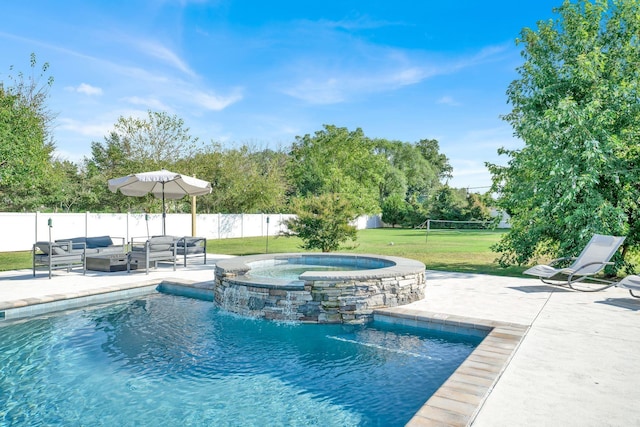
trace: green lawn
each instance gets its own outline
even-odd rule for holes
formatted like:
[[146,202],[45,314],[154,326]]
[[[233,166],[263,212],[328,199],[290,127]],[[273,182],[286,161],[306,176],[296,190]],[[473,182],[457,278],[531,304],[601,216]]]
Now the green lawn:
[[[360,230],[356,242],[341,250],[341,252],[379,254],[411,258],[424,262],[428,269],[510,276],[519,276],[525,268],[519,267],[501,268],[494,261],[498,255],[490,250],[490,246],[498,241],[505,231],[466,230],[462,231],[431,231],[427,237],[424,229],[401,229],[385,228]],[[208,240],[208,251],[212,253],[243,255],[266,253],[267,238],[256,238]],[[298,252],[301,241],[296,238],[270,237],[268,241],[269,252]]]
[[[523,267],[500,268],[495,262],[496,254],[490,250],[490,246],[499,240],[504,231],[465,230],[461,231],[431,231],[427,237],[424,229],[401,229],[385,228],[360,230],[357,241],[342,249],[341,252],[378,254],[405,257],[422,261],[428,269],[459,272],[477,273],[508,276],[519,276],[524,269]],[[261,237],[252,238],[208,240],[208,253],[243,255],[265,253],[268,249],[269,253],[282,252],[300,252],[300,239],[287,237]],[[31,252],[0,252],[0,271],[31,268]]]

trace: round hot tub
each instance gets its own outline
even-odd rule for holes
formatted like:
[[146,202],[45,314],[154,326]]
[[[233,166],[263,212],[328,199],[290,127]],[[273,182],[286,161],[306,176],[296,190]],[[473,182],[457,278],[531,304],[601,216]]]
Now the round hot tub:
[[424,298],[426,284],[424,264],[411,259],[376,255],[361,255],[330,253],[287,253],[236,257],[218,261],[216,265],[214,291],[216,303],[224,309],[242,315],[276,320],[327,323],[364,323],[372,320],[374,309],[407,304]]

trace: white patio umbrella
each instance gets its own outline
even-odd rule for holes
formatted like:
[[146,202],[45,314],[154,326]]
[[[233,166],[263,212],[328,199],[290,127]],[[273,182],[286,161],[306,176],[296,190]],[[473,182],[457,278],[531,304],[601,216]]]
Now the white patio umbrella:
[[210,182],[172,172],[162,169],[163,170],[133,174],[126,176],[108,180],[108,186],[109,190],[115,193],[119,190],[123,195],[141,197],[151,193],[157,198],[162,198],[162,229],[163,235],[167,234],[165,222],[166,214],[165,199],[171,199],[176,200],[188,195],[193,196],[205,195],[211,193],[211,187]]

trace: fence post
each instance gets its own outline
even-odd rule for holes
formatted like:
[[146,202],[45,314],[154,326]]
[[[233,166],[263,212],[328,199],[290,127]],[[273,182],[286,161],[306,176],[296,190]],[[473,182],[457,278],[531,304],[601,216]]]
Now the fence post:
[[35,214],[35,237],[34,242],[38,241],[38,225],[39,215],[39,211],[36,211]]

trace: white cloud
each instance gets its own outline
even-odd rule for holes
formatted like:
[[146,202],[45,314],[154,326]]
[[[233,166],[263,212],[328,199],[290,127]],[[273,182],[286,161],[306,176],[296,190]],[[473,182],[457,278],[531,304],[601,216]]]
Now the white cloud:
[[323,81],[310,79],[302,80],[294,86],[282,89],[284,93],[295,98],[300,99],[313,104],[331,104],[341,102],[345,100],[346,88],[345,80],[341,80],[336,78],[329,78]]
[[57,159],[70,161],[76,163],[81,163],[84,157],[89,155],[86,153],[82,153],[75,151],[71,152],[71,151],[56,149],[53,154]]
[[89,96],[98,95],[102,95],[103,93],[102,89],[101,88],[92,86],[86,83],[81,83],[79,86],[75,87],[67,87],[67,89],[75,92],[82,93]]
[[416,67],[399,67],[393,70],[370,73],[362,70],[357,70],[340,74],[335,74],[329,77],[322,77],[314,78],[308,77],[291,86],[283,88],[283,92],[288,95],[314,104],[329,104],[342,102],[363,93],[373,93],[391,90],[418,83],[437,72],[431,69]]
[[131,104],[135,105],[139,105],[147,107],[152,110],[155,110],[171,112],[173,110],[161,101],[157,99],[153,98],[144,98],[136,96],[131,97],[126,97],[122,99]]
[[389,85],[394,83],[399,86],[403,86],[410,85],[418,83],[431,75],[431,71],[418,67],[411,67],[403,69],[391,74],[387,77],[383,79],[383,83],[386,80]]
[[238,91],[228,96],[221,96],[210,93],[202,92],[193,92],[186,94],[186,99],[191,100],[196,104],[206,109],[216,111],[220,111],[232,104],[239,101],[243,98],[242,94]]
[[449,185],[456,188],[467,188],[481,192],[487,192],[492,183],[491,180],[491,175],[482,161],[469,160],[463,159],[450,159],[450,163],[453,168],[453,178],[449,181]]
[[507,125],[491,128],[470,130],[465,134],[464,139],[467,143],[472,144],[474,147],[490,149],[494,152],[501,147],[512,149],[520,147],[523,145],[522,141],[513,136],[513,129]]
[[438,105],[439,104],[442,104],[452,106],[457,106],[461,105],[460,103],[456,101],[453,97],[449,96],[444,96],[437,100]]
[[[332,51],[309,58],[301,58],[295,63],[288,65],[291,73],[290,77],[282,86],[282,92],[290,96],[315,104],[327,104],[343,102],[363,94],[385,92],[420,83],[435,76],[454,74],[466,68],[497,59],[507,50],[506,46],[489,46],[471,55],[454,58],[438,58],[426,52],[395,49],[362,43],[356,43],[354,55],[337,54]],[[458,105],[451,97],[444,97],[441,102],[450,105]]]
[[84,136],[100,138],[108,134],[108,132],[113,128],[113,122],[109,123],[104,122],[100,123],[91,123],[68,118],[61,118],[57,127],[58,130],[66,131]]
[[193,78],[196,74],[187,64],[172,51],[164,46],[154,41],[138,41],[137,46],[144,52],[149,55],[159,59],[169,64]]

